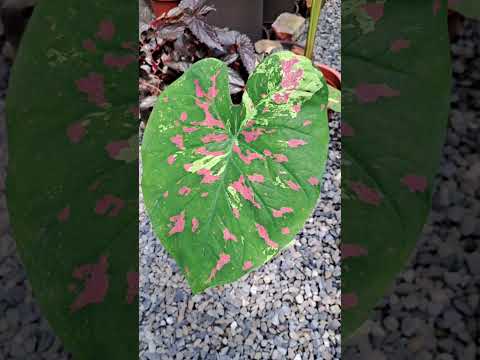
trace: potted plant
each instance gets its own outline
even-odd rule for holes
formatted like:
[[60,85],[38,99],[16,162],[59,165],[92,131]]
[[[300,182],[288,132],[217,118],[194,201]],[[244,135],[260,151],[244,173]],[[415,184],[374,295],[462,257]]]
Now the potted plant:
[[195,294],[209,288],[233,282],[262,265],[290,245],[317,204],[328,153],[329,131],[327,111],[331,102],[331,90],[322,74],[309,58],[285,50],[271,55],[254,68],[247,81],[239,104],[233,104],[229,88],[229,68],[223,59],[208,57],[194,63],[175,81],[163,90],[157,100],[144,133],[141,151],[143,168],[141,184],[146,208],[157,236],[184,274]]

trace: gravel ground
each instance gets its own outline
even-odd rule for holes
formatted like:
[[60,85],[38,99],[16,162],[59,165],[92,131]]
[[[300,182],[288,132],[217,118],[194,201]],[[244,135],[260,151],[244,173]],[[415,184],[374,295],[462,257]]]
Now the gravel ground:
[[465,28],[452,46],[454,81],[450,122],[440,170],[436,179],[437,183],[430,218],[410,263],[403,273],[399,275],[392,291],[375,310],[371,319],[360,334],[344,348],[343,359],[384,360],[388,359],[445,360],[474,360],[480,358],[480,309],[479,305],[480,265],[480,153],[480,92],[477,87],[480,82],[480,22],[466,21]]
[[[339,117],[335,117],[331,123],[331,140],[329,158],[320,203],[302,231],[297,235],[295,244],[263,267],[233,284],[209,290],[204,294],[193,296],[174,261],[169,257],[153,233],[141,199],[140,216],[140,358],[146,360],[169,359],[303,359],[340,359],[340,278],[341,274],[339,249],[341,218],[340,170],[341,152]],[[318,35],[317,60],[340,69],[340,0],[327,2]]]

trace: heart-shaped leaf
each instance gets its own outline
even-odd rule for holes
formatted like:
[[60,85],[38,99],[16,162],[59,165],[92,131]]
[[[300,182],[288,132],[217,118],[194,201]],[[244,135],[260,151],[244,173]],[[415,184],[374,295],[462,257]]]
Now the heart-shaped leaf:
[[235,281],[248,272],[260,266],[290,244],[315,206],[320,192],[320,185],[327,157],[328,139],[327,107],[328,89],[322,75],[309,60],[289,52],[282,52],[271,56],[259,65],[248,81],[241,105],[233,105],[229,93],[227,67],[216,59],[206,59],[197,63],[161,95],[149,120],[143,141],[142,153],[143,169],[142,187],[146,206],[157,236],[184,272],[195,294],[207,288]]
[[9,159],[7,198],[15,240],[41,311],[74,359],[132,359],[138,357],[138,129],[137,52],[135,31],[137,4],[130,2],[119,3],[108,0],[89,2],[67,0],[60,3],[55,1],[40,1],[34,12],[15,62],[7,100]]
[[342,2],[349,14],[343,17],[342,31],[343,97],[342,151],[342,340],[346,338],[366,320],[371,310],[392,284],[395,276],[403,267],[419,236],[430,208],[433,177],[437,171],[448,118],[450,89],[449,46],[446,17],[447,13],[446,1],[440,2],[440,6],[433,0],[412,2],[355,0]]

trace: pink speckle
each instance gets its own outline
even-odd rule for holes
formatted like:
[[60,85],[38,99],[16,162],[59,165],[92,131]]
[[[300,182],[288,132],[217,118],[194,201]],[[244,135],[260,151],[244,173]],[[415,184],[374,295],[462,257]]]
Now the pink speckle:
[[283,154],[275,154],[274,156],[275,162],[282,163],[288,162],[289,160],[287,156]]
[[272,209],[273,217],[278,218],[283,217],[285,214],[292,213],[295,211],[292,208],[282,207],[280,210]]
[[264,132],[264,129],[259,128],[248,131],[245,130],[241,132],[244,137],[246,142],[249,143],[256,141]]
[[82,265],[75,269],[72,274],[74,278],[79,280],[84,281],[84,289],[70,306],[71,312],[75,312],[91,304],[98,304],[103,302],[108,290],[109,285],[109,281],[107,273],[108,265],[108,260],[106,256],[101,256],[99,260],[98,264],[88,264]]
[[175,136],[170,138],[170,141],[180,150],[185,150],[184,142],[183,137],[182,135],[177,135]]
[[214,142],[219,143],[224,142],[230,138],[227,136],[229,135],[221,133],[223,134],[209,134],[203,137],[202,137],[201,141],[205,144],[211,143]]
[[139,291],[139,273],[137,272],[128,272],[127,275],[127,302],[128,304],[132,304],[134,300],[138,295]]
[[93,40],[89,39],[87,39],[83,41],[83,48],[88,51],[94,53],[96,50],[96,46]]
[[59,222],[65,222],[69,219],[70,215],[70,206],[67,206],[58,213],[57,218]]
[[179,190],[179,195],[183,196],[187,196],[191,193],[191,189],[188,187],[185,186],[183,187]]
[[308,180],[309,183],[313,186],[318,186],[320,183],[319,179],[315,177],[310,177]]
[[118,216],[120,212],[125,206],[125,204],[123,200],[115,196],[111,195],[106,195],[100,199],[96,202],[95,213],[99,215],[106,215],[110,217],[114,217]]
[[129,65],[135,62],[136,62],[137,58],[136,57],[132,55],[122,56],[116,56],[112,54],[108,53],[104,55],[104,64],[109,67],[119,70],[123,70]]
[[240,212],[238,208],[233,208],[232,211],[235,218],[238,219],[240,218]]
[[264,181],[264,176],[259,174],[252,174],[254,175],[249,175],[248,178],[251,182],[258,183],[263,183]]
[[258,232],[260,237],[265,241],[266,245],[274,249],[278,249],[279,245],[271,240],[267,231],[264,226],[261,225],[257,223],[256,226]]
[[198,230],[199,226],[199,221],[196,217],[192,218],[192,232],[194,233]]
[[293,148],[297,148],[301,146],[307,145],[308,143],[306,141],[298,139],[292,139],[287,142],[288,146],[288,147]]
[[169,236],[171,236],[178,233],[183,233],[185,226],[185,213],[184,211],[179,214],[171,217],[170,216],[170,220],[173,224],[171,229],[169,233]]
[[220,258],[215,266],[212,270],[208,280],[208,282],[211,282],[216,275],[217,272],[221,270],[224,266],[230,262],[230,255],[224,253],[220,253]]
[[212,171],[208,169],[201,169],[197,171],[197,173],[198,175],[203,176],[202,182],[200,183],[206,184],[210,184],[214,183],[220,179],[220,177],[212,174]]
[[192,125],[197,126],[202,126],[210,128],[218,127],[219,128],[224,129],[225,127],[221,120],[215,119],[209,110],[209,103],[202,103],[200,100],[196,99],[196,105],[201,108],[204,112],[205,116],[205,119],[201,122],[192,122]]
[[347,123],[344,121],[342,121],[341,126],[341,135],[346,137],[350,137],[354,136],[355,132],[353,128]]
[[168,198],[169,194],[169,192],[167,191],[163,193],[163,197],[166,198]]
[[82,139],[85,136],[86,132],[85,128],[82,123],[78,122],[70,125],[67,130],[67,135],[70,141],[75,144],[79,143]]
[[388,98],[391,97],[395,97],[400,96],[400,92],[396,90],[392,89],[392,88],[385,84],[360,84],[355,88],[355,92],[359,102],[362,103],[369,103],[376,102],[379,98],[384,97]]
[[358,298],[356,294],[354,293],[348,293],[346,294],[342,294],[341,299],[342,306],[342,310],[347,310],[357,306],[358,304]]
[[369,251],[365,248],[359,245],[353,244],[343,244],[340,246],[341,250],[341,255],[342,259],[345,259],[353,257],[367,256]]
[[204,198],[208,197],[209,193],[207,192],[205,192],[201,194],[201,197]]
[[88,101],[95,104],[100,107],[106,107],[106,101],[104,93],[104,76],[94,73],[90,73],[86,78],[83,78],[76,81],[76,86],[79,91],[88,95]]
[[121,140],[119,141],[112,142],[106,145],[105,149],[109,155],[112,159],[119,160],[119,157],[123,149],[128,149],[130,146],[129,142],[125,140]]
[[404,49],[406,49],[410,47],[410,42],[409,40],[401,39],[397,39],[391,43],[390,50],[395,53],[397,53]]
[[105,41],[110,41],[113,37],[115,33],[115,27],[113,23],[109,20],[103,20],[99,25],[99,29],[96,35],[101,39]]
[[301,105],[299,104],[297,104],[293,106],[292,109],[293,111],[297,113],[301,112]]
[[181,121],[184,122],[188,119],[188,114],[186,112],[182,112],[180,118]]
[[206,147],[200,147],[195,150],[195,153],[200,155],[207,156],[217,157],[225,155],[226,154],[222,151],[213,151],[213,152],[206,149]]
[[237,241],[237,240],[236,236],[229,231],[229,229],[225,228],[224,227],[223,234],[224,240],[229,241]]
[[427,188],[428,184],[427,178],[423,176],[421,176],[410,174],[412,175],[406,175],[401,181],[404,185],[408,187],[411,192],[425,192]]
[[286,182],[288,183],[287,184],[290,188],[291,189],[295,191],[299,191],[300,190],[300,186],[296,183],[290,180]]
[[355,192],[359,199],[361,201],[368,204],[377,206],[380,204],[381,200],[381,195],[375,190],[362,183],[358,182],[352,182],[350,185],[351,189]]
[[300,61],[296,58],[288,60],[282,61],[283,78],[281,84],[282,87],[287,90],[292,90],[296,89],[299,85],[304,73],[303,69],[300,68],[295,70],[294,66]]
[[437,15],[441,8],[441,0],[434,0],[433,5],[433,14],[436,15]]
[[256,121],[252,119],[250,119],[250,121],[249,119],[245,125],[245,128],[252,128],[256,123]]
[[255,207],[260,209],[262,207],[255,200],[253,190],[245,185],[245,180],[243,176],[244,175],[240,176],[239,180],[235,182],[231,185],[244,199],[252,203]]
[[205,97],[206,95],[203,91],[201,87],[198,79],[196,79],[194,80],[195,88],[196,97],[201,98]]
[[193,133],[199,130],[198,128],[192,127],[183,127],[183,131],[186,133]]
[[167,162],[169,165],[173,165],[174,164],[176,160],[176,156],[174,155],[170,155],[167,160]]
[[312,123],[312,121],[310,120],[305,120],[303,124],[304,127],[307,127],[311,125]]
[[261,154],[257,153],[253,153],[249,150],[246,151],[247,156],[243,154],[241,150],[237,144],[233,145],[233,150],[240,158],[245,164],[249,165],[255,160],[264,160],[263,156]]
[[133,51],[137,51],[137,50],[136,46],[134,42],[129,41],[127,42],[122,42],[121,47],[124,49],[132,50]]
[[244,262],[242,269],[245,271],[247,271],[253,267],[253,263],[251,261],[248,261]]
[[265,156],[270,157],[272,156],[272,152],[270,150],[266,149],[263,151],[263,152]]
[[374,22],[377,22],[383,17],[384,13],[384,4],[382,3],[369,3],[362,5],[362,9],[369,15]]
[[184,170],[188,172],[190,172],[191,169],[193,165],[191,164],[184,164]]
[[[288,103],[288,102],[290,95],[287,93],[275,93],[273,97],[274,102],[279,105]],[[268,108],[266,108],[265,107],[264,112],[268,112]]]
[[282,234],[286,235],[290,234],[290,229],[287,227],[285,227],[281,229]]

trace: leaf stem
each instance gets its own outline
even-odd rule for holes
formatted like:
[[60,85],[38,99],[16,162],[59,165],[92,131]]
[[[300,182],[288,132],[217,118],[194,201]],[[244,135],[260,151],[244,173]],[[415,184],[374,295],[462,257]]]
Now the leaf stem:
[[313,61],[315,41],[318,24],[323,6],[324,6],[325,0],[312,0],[312,4],[310,20],[306,44],[305,55],[308,58]]

